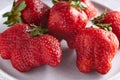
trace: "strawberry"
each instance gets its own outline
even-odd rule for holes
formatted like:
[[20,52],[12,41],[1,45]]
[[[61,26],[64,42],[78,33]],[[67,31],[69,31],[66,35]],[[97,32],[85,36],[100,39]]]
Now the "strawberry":
[[93,21],[93,23],[97,25],[98,24],[107,24],[107,25],[112,27],[112,32],[115,33],[118,38],[118,39],[120,43],[120,34],[119,36],[120,32],[120,12],[118,11],[111,11],[109,12],[105,12],[100,16],[96,17]]
[[[87,15],[83,12],[85,11],[81,11],[81,10],[77,5],[81,4],[78,2],[80,1],[76,2],[71,0],[72,2],[61,1],[56,3],[55,4],[52,8],[51,7],[50,14],[48,24],[49,33],[55,36],[56,37],[60,40],[64,39],[68,41],[66,42],[70,43],[68,44],[70,48],[73,48],[74,44],[74,38],[79,31],[80,29],[85,27],[88,21]],[[77,4],[72,4],[75,3]]]
[[96,28],[85,28],[87,29],[82,29],[77,35],[75,41],[76,46],[75,47],[77,54],[77,59],[76,63],[78,68],[81,72],[85,72],[85,73],[89,72],[93,70],[95,70],[100,73],[102,74],[106,74],[111,68],[111,62],[115,55],[118,50],[119,44],[118,40],[115,34],[111,32],[106,31],[102,29]]
[[39,25],[37,26],[47,27],[47,24],[49,15],[50,7],[49,7],[44,3],[40,0],[19,0],[16,2],[14,2],[13,7],[11,11],[12,12],[8,12],[3,15],[3,17],[8,17],[8,20],[4,23],[7,24],[9,26],[14,24],[17,23],[21,23],[21,22],[31,25],[29,24]]
[[[97,8],[95,8],[94,4],[90,0],[72,0],[77,2],[80,1],[81,4],[80,6],[81,6],[86,9],[83,9],[85,13],[87,14],[88,17],[88,19],[91,19],[91,18],[95,17],[98,12]],[[56,3],[60,1],[70,1],[70,0],[52,0],[53,1],[53,3]],[[86,7],[86,8],[85,7]]]
[[12,63],[13,66],[18,70],[22,72],[28,71],[33,68],[38,67],[42,65],[43,65],[47,64],[51,66],[56,66],[60,63],[61,59],[62,52],[61,49],[60,44],[57,39],[50,35],[46,34],[42,34],[42,33],[46,33],[46,30],[44,29],[40,29],[40,27],[37,27],[33,25],[31,26],[29,26],[25,24],[16,24],[4,31],[4,32],[0,34],[0,47],[1,57],[3,57],[5,59],[10,59]]
[[90,19],[94,17],[95,17],[98,12],[97,8],[95,8],[95,7],[90,0],[80,0],[87,5],[87,8],[85,9],[84,10],[88,17]]

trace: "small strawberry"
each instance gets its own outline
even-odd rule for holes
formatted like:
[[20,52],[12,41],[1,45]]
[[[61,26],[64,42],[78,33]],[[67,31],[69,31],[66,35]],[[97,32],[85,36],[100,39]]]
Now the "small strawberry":
[[97,8],[95,8],[95,7],[90,0],[80,0],[87,5],[87,8],[85,9],[84,10],[88,17],[90,19],[96,16],[98,12]]
[[12,63],[13,66],[18,70],[22,72],[28,71],[33,68],[38,67],[42,65],[43,65],[47,64],[52,66],[56,66],[60,63],[61,59],[62,52],[61,49],[60,44],[57,39],[50,35],[46,34],[42,34],[42,33],[46,33],[46,29],[40,29],[40,27],[37,27],[33,25],[31,27],[25,24],[16,24],[4,31],[4,32],[0,34],[0,49],[1,57],[3,57],[5,59],[10,59]]
[[118,39],[120,43],[120,12],[118,11],[112,11],[108,12],[104,12],[101,16],[96,17],[93,21],[93,23],[97,25],[100,24],[107,24],[107,25],[112,27],[112,32],[115,33],[118,38]]
[[75,35],[79,32],[80,29],[85,27],[88,21],[87,15],[83,12],[85,11],[81,11],[80,7],[77,5],[80,5],[80,3],[78,0],[77,2],[73,0],[69,1],[71,2],[62,1],[55,3],[55,4],[51,9],[49,18],[48,27],[50,34],[54,35],[56,37],[61,40],[63,39],[68,40],[66,41],[70,44],[68,44],[70,48],[73,48],[74,44],[74,39]]
[[118,40],[114,33],[106,31],[102,29],[96,28],[85,28],[87,29],[82,29],[77,35],[75,41],[76,45],[77,59],[76,63],[78,68],[81,72],[85,72],[85,73],[89,72],[93,70],[95,70],[100,73],[103,74],[105,74],[110,70],[111,66],[111,62],[115,55],[118,50],[119,44]]
[[12,12],[8,12],[3,15],[3,17],[8,17],[8,20],[4,23],[7,24],[9,26],[14,24],[17,23],[22,23],[22,22],[31,25],[29,24],[39,25],[37,26],[47,27],[47,24],[49,15],[50,7],[49,7],[44,3],[40,0],[19,0],[16,2],[14,2],[13,7],[11,11]]

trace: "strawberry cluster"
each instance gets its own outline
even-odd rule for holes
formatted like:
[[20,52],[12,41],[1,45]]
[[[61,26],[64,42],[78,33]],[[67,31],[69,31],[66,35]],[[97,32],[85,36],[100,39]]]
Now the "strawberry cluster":
[[[77,56],[76,63],[76,64],[78,68],[81,72],[89,72],[93,70],[95,70],[100,73],[102,74],[106,74],[111,68],[111,62],[119,48],[120,32],[120,12],[116,11],[106,12],[104,12],[101,16],[95,17],[98,11],[97,10],[90,0],[51,0],[54,4],[51,8],[46,4],[40,0],[17,0],[19,1],[13,3],[13,6],[11,12],[8,12],[3,15],[3,17],[8,17],[8,20],[3,24],[7,24],[10,28],[9,28],[0,34],[0,54],[2,58],[6,59],[10,59],[13,66],[18,70],[24,72],[36,67],[47,64],[51,66],[56,66],[60,64],[62,57],[62,49],[60,45],[60,41],[65,40],[66,40],[67,43],[69,48],[77,50],[76,51]],[[94,25],[86,29],[86,25],[91,18],[95,18],[92,21]]]
[[9,28],[2,33],[0,35],[0,54],[2,58],[6,59],[10,59],[13,66],[18,70],[22,72],[24,72],[28,71],[33,68],[41,66],[47,64],[51,66],[56,66],[60,64],[62,56],[62,52],[60,43],[59,42],[56,38],[51,35],[48,34],[48,30],[46,29],[47,25],[48,18],[50,9],[46,4],[39,0],[19,0],[16,2],[14,2],[13,7],[11,11],[4,14],[3,17],[8,17],[8,20],[3,24],[7,24],[10,28]]

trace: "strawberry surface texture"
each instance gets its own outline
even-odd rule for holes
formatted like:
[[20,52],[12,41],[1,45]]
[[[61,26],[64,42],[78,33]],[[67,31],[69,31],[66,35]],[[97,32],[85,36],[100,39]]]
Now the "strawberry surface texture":
[[14,2],[13,5],[12,9],[9,13],[8,11],[4,16],[4,17],[8,17],[8,21],[5,22],[5,24],[8,24],[6,25],[10,26],[17,23],[24,23],[29,25],[32,24],[39,26],[41,26],[45,28],[47,27],[48,18],[49,18],[50,7],[41,0],[17,0],[17,2]]
[[79,34],[77,35],[75,41],[76,39],[76,45],[77,59],[76,63],[78,68],[81,72],[85,72],[85,73],[89,72],[93,70],[95,70],[100,73],[102,74],[106,74],[111,68],[111,62],[115,55],[118,50],[119,44],[118,40],[114,33],[106,31],[102,29],[92,28],[87,28],[82,30],[81,30]]
[[84,11],[81,11],[81,12],[75,8],[71,6],[70,2],[62,1],[61,1],[57,3],[51,8],[50,13],[48,25],[48,27],[50,34],[51,34],[56,37],[60,40],[65,39],[67,41],[70,48],[73,48],[74,42],[74,38],[78,32],[79,32],[81,28],[85,28],[86,24],[87,24],[88,20],[87,16]]
[[47,34],[43,34],[38,36],[34,36],[34,37],[30,35],[31,34],[26,31],[31,27],[25,24],[16,24],[12,26],[6,30],[2,33],[0,35],[0,50],[2,58],[6,59],[10,59],[12,63],[13,66],[18,70],[22,72],[28,71],[33,68],[35,67],[39,67],[39,66],[47,64],[51,66],[56,66],[60,63],[62,55],[62,53],[61,49],[60,44],[57,39],[52,36]]
[[110,25],[112,28],[112,32],[115,33],[118,38],[118,39],[120,43],[120,12],[118,11],[109,11],[111,12],[107,12],[104,17],[103,23],[110,24]]
[[88,8],[84,9],[85,14],[86,13],[88,17],[88,19],[90,19],[96,16],[98,12],[97,8],[95,8],[95,7],[91,1],[89,0],[80,0],[88,6],[86,7]]

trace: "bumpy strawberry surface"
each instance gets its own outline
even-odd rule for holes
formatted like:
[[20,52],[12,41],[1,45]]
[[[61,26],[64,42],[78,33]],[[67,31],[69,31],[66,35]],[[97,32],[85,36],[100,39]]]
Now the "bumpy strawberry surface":
[[[53,3],[56,3],[61,1],[66,1],[67,2],[73,1],[73,2],[76,1],[76,3],[75,4],[78,3],[78,1],[80,1],[80,3],[82,3],[82,5],[80,4],[81,6],[80,7],[82,6],[82,8],[80,8],[84,10],[85,13],[87,14],[88,17],[88,19],[91,19],[91,18],[95,17],[98,12],[97,8],[94,6],[94,4],[91,2],[91,0],[52,0],[53,1]],[[84,5],[83,5],[84,4]],[[77,6],[78,6],[78,5]]]
[[43,0],[16,0],[18,1],[13,3],[13,7],[10,13],[10,14],[11,15],[7,14],[3,17],[8,17],[8,21],[5,22],[5,24],[10,25],[10,26],[16,23],[20,23],[22,22],[30,25],[31,24],[37,25],[38,26],[47,27],[48,17],[49,17],[50,7],[46,5],[46,4],[41,1]]
[[25,0],[27,6],[26,7],[22,12],[22,15],[21,15],[24,22],[28,24],[31,24],[40,25],[44,27],[47,27],[48,18],[49,16],[49,12],[50,8],[44,3],[40,0]]
[[120,43],[120,12],[118,11],[110,11],[109,13],[108,11],[104,17],[103,23],[111,24],[113,34],[114,33],[115,33],[119,40]]
[[57,39],[47,34],[39,36],[34,36],[34,37],[30,35],[27,31],[30,27],[28,25],[22,24],[15,24],[15,25],[8,29],[2,33],[0,35],[0,50],[1,56],[5,59],[10,59],[14,67],[18,70],[23,72],[28,71],[33,68],[36,67],[47,64],[52,66],[56,66],[60,63],[61,59],[62,52],[61,49],[60,45]]
[[95,70],[100,73],[103,74],[105,74],[110,70],[111,66],[111,62],[113,58],[118,50],[119,44],[117,37],[111,32],[106,31],[101,29],[93,28],[89,28],[81,30],[79,34],[76,37],[76,47],[77,57],[77,61],[76,61],[78,69],[82,72],[89,72],[93,70]]
[[95,17],[98,12],[97,8],[95,8],[95,7],[90,0],[80,0],[83,2],[87,5],[87,8],[85,9],[84,10],[88,17],[90,19],[94,17]]
[[69,44],[70,42],[69,47],[71,48],[74,42],[74,38],[77,33],[78,33],[80,29],[85,27],[87,23],[88,19],[86,14],[82,11],[81,12],[75,8],[71,6],[69,2],[63,1],[61,1],[57,3],[51,8],[49,20],[48,27],[50,34],[54,35],[56,37],[61,40],[62,39],[64,39],[68,41]]

